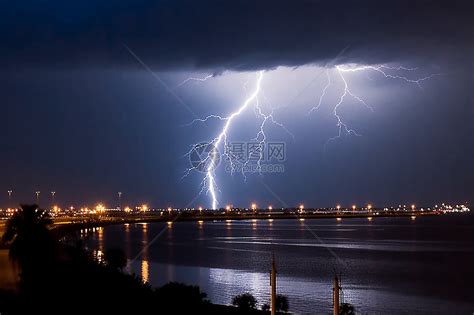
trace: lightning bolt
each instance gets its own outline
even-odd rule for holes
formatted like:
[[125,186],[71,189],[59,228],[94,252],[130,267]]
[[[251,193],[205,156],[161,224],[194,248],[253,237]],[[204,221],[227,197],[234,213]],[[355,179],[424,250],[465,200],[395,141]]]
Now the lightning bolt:
[[[348,135],[361,136],[353,129],[349,128],[347,124],[342,119],[338,111],[347,96],[349,96],[365,106],[369,110],[373,112],[374,111],[373,107],[366,103],[364,99],[352,92],[344,75],[346,73],[350,73],[368,71],[373,71],[378,73],[389,79],[401,80],[411,84],[415,84],[418,88],[423,89],[422,84],[425,81],[441,74],[440,73],[436,73],[423,77],[412,79],[400,73],[401,72],[410,72],[417,71],[419,68],[410,68],[402,66],[393,67],[385,65],[367,65],[359,66],[348,64],[350,65],[336,65],[335,69],[339,77],[343,84],[343,90],[337,102],[333,106],[333,115],[336,119],[336,125],[338,129],[337,135],[332,137],[327,140],[326,145],[330,142],[340,138],[344,135]],[[326,69],[327,82],[322,91],[317,105],[311,108],[308,115],[315,111],[319,110],[322,104],[327,91],[332,85],[330,69]],[[398,74],[393,74],[389,71],[395,72]]]
[[[221,131],[218,135],[211,143],[217,148],[218,148],[222,141],[226,147],[227,145],[227,133],[234,119],[247,109],[248,106],[257,98],[261,88],[261,84],[263,77],[263,71],[259,71],[257,74],[257,78],[256,85],[254,90],[251,94],[244,102],[239,109],[224,119],[225,123]],[[207,169],[205,178],[204,179],[204,183],[207,183],[208,191],[211,197],[212,205],[212,209],[217,209],[218,205],[217,193],[215,192],[218,190],[215,178],[214,168],[216,167],[217,157],[214,153],[213,155],[209,155],[210,161]]]
[[[212,146],[217,149],[223,146],[223,151],[222,156],[227,158],[230,163],[230,168],[231,174],[234,174],[238,166],[241,166],[241,171],[245,181],[246,177],[244,167],[249,161],[243,162],[237,161],[229,149],[228,134],[234,120],[254,104],[254,110],[256,115],[261,121],[256,137],[252,139],[257,143],[256,149],[258,156],[256,163],[258,172],[261,172],[261,163],[264,151],[263,148],[267,138],[265,131],[266,125],[270,123],[277,125],[293,137],[293,134],[282,124],[275,119],[273,109],[265,111],[259,99],[262,90],[261,85],[264,75],[264,71],[258,71],[256,74],[256,82],[254,88],[239,108],[228,116],[222,116],[213,114],[201,119],[195,119],[190,124],[199,123],[204,123],[211,119],[215,119],[223,122],[224,124],[218,134],[213,140],[203,144],[199,144],[198,148],[204,146]],[[212,209],[217,209],[219,204],[217,194],[219,190],[216,179],[215,170],[218,165],[219,154],[217,150],[208,150],[208,153],[200,164],[186,170],[184,177],[191,171],[203,165],[206,165],[205,175],[201,183],[201,193],[206,189],[210,197],[212,205]],[[187,153],[188,155],[197,147],[193,145],[193,149]],[[244,88],[248,84],[244,83]]]
[[191,81],[193,81],[204,82],[213,77],[213,75],[207,75],[204,77],[189,77],[180,83],[179,83],[177,87],[180,87]]

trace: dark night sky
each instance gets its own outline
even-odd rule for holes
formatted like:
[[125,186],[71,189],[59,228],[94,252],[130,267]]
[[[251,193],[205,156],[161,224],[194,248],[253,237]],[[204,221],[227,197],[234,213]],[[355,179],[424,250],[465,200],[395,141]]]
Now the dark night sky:
[[[369,1],[293,1],[273,0],[251,1],[185,0],[59,1],[2,2],[0,12],[0,98],[1,104],[0,151],[0,205],[5,205],[8,189],[14,189],[15,201],[34,201],[34,191],[57,191],[57,200],[64,205],[103,202],[114,204],[117,190],[124,193],[124,203],[145,202],[158,206],[186,206],[199,192],[200,173],[181,180],[188,163],[184,155],[192,143],[208,140],[216,135],[218,125],[184,127],[195,117],[126,50],[126,44],[198,115],[231,113],[246,97],[242,87],[254,70],[268,70],[264,82],[265,95],[278,109],[274,114],[295,136],[294,140],[277,128],[271,127],[269,133],[271,140],[287,142],[287,157],[284,174],[249,175],[246,183],[240,176],[219,175],[221,205],[227,202],[245,206],[251,202],[295,205],[301,202],[313,206],[372,202],[378,205],[406,203],[429,204],[442,201],[457,202],[472,201],[474,187],[473,66],[474,10],[472,1]],[[335,64],[386,64],[418,67],[421,74],[442,73],[423,84],[423,90],[399,80],[388,80],[375,73],[349,75],[351,88],[373,105],[375,112],[367,112],[351,99],[345,102],[341,111],[346,121],[360,133],[362,137],[345,137],[324,148],[324,142],[338,131],[329,108],[337,97],[337,90],[327,97],[326,109],[309,117],[305,114],[317,101],[325,82],[320,67]],[[258,127],[254,115],[250,113],[231,131],[234,139],[248,138],[247,130]],[[211,81],[177,86],[188,74],[201,75],[206,73],[215,74]],[[209,205],[209,199],[203,195],[190,205]],[[267,184],[279,198],[268,192]]]

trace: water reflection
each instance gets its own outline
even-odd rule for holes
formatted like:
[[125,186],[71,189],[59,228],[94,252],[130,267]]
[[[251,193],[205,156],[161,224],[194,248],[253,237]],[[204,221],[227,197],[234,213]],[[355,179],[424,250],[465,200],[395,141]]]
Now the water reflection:
[[98,240],[99,250],[102,252],[104,252],[104,229],[101,227],[100,227],[96,229],[98,229]]
[[[416,218],[416,223],[409,218],[372,218],[334,220],[266,220],[190,222],[173,223],[171,228],[166,222],[145,225],[135,224],[118,228],[108,226],[106,235],[98,229],[91,240],[96,250],[112,247],[118,247],[125,241],[131,248],[132,258],[142,251],[140,259],[131,263],[131,271],[155,286],[160,286],[170,281],[199,285],[214,303],[230,304],[233,296],[247,292],[252,293],[259,301],[260,305],[269,301],[269,258],[274,251],[278,262],[278,293],[289,296],[291,310],[297,314],[331,312],[332,278],[336,262],[327,249],[332,249],[350,267],[342,271],[344,297],[363,313],[376,313],[383,309],[392,314],[407,312],[439,313],[448,310],[468,310],[465,300],[454,303],[449,292],[455,292],[460,284],[451,284],[450,279],[467,275],[470,270],[459,262],[468,261],[474,252],[472,244],[472,225],[456,219],[452,225],[443,223],[450,218]],[[430,289],[445,299],[437,301],[428,293]],[[153,247],[146,248],[159,233],[163,233]],[[323,244],[316,240],[309,230],[317,234]],[[400,269],[407,277],[400,277]],[[464,284],[462,292],[469,292]],[[444,257],[443,263],[439,262],[439,257]],[[429,257],[430,264],[425,263]]]
[[149,261],[148,240],[148,224],[143,222],[142,227],[142,246],[143,253],[142,251],[141,272],[141,278],[143,282],[149,282]]
[[104,263],[104,250],[105,252],[104,245],[104,230],[101,226],[97,228],[93,228],[92,231],[93,233],[97,232],[97,249],[93,251],[93,258],[100,263]]
[[130,265],[131,259],[130,261],[131,253],[131,248],[130,229],[130,225],[131,224],[127,223],[125,225],[124,223],[125,242],[125,254],[127,258],[126,272],[130,272]]

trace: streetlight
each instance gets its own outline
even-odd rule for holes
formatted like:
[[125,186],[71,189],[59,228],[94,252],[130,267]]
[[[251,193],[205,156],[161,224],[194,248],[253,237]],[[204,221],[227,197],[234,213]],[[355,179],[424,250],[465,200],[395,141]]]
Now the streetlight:
[[304,206],[302,203],[299,207],[300,214],[301,213],[304,211]]
[[11,190],[9,190],[7,191],[8,195],[9,205],[7,206],[11,206],[11,198],[13,191]]
[[35,193],[36,195],[36,199],[38,205],[39,203],[39,201],[40,191],[36,191]]
[[338,205],[336,206],[337,212],[338,214],[339,212],[339,211],[341,207],[342,206]]
[[251,209],[255,212],[257,208],[257,207],[256,203],[252,203],[251,205]]
[[118,205],[120,211],[121,209],[121,200],[122,192],[118,192],[117,195],[118,193]]
[[51,191],[51,200],[53,207],[55,203],[55,196],[56,192],[55,191]]
[[169,216],[170,215],[171,215],[172,208],[170,207],[168,207]]
[[144,206],[143,204],[141,208],[142,210],[144,212],[148,211],[148,207],[145,203]]
[[415,204],[412,204],[411,207],[412,211],[414,211],[416,207]]
[[372,205],[370,203],[367,207],[367,208],[371,213],[372,209]]
[[356,205],[352,205],[352,209],[354,213],[356,210]]
[[200,207],[198,209],[201,215],[203,209],[200,205]]
[[228,213],[231,209],[231,206],[229,205],[226,206],[226,210]]
[[271,212],[273,208],[272,208],[271,204],[268,208],[269,211]]

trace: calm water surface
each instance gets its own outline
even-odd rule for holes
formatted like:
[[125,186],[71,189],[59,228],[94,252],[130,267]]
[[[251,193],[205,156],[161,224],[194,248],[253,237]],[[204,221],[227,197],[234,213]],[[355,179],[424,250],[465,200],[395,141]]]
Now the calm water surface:
[[89,232],[88,247],[102,254],[107,248],[123,248],[130,262],[130,271],[157,287],[171,281],[176,281],[199,285],[214,303],[230,304],[232,297],[243,292],[250,292],[256,296],[260,304],[269,302],[269,272],[271,264],[271,253],[275,252],[278,274],[278,292],[289,297],[291,311],[298,314],[331,313],[332,278],[335,270],[341,274],[344,297],[346,301],[354,304],[359,313],[383,313],[387,314],[414,313],[450,313],[473,314],[474,307],[474,215],[454,215],[412,219],[403,218],[345,219],[339,222],[333,219],[254,221],[178,222],[169,226],[165,223],[152,223],[115,225]]

